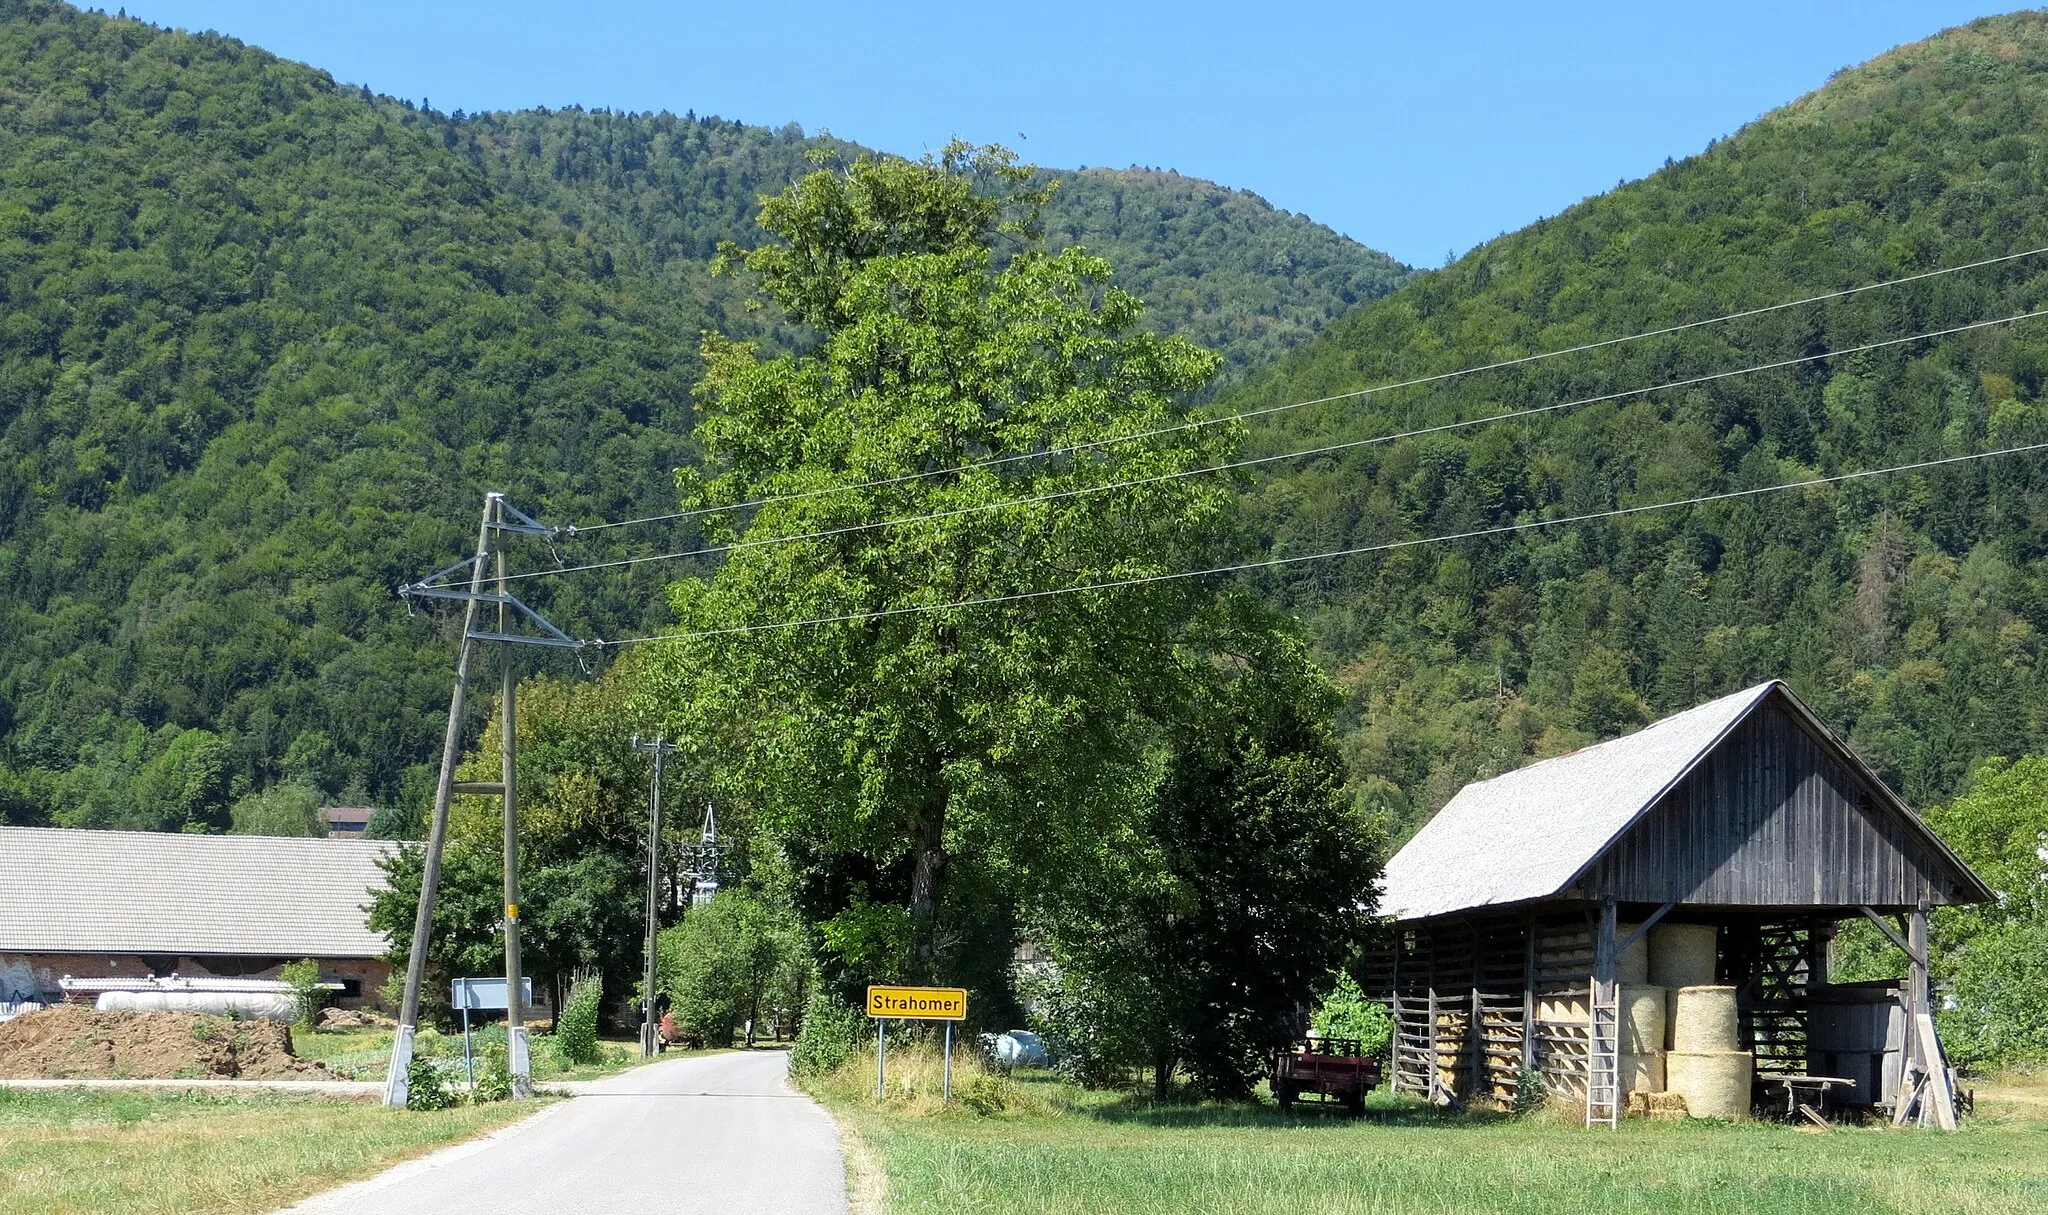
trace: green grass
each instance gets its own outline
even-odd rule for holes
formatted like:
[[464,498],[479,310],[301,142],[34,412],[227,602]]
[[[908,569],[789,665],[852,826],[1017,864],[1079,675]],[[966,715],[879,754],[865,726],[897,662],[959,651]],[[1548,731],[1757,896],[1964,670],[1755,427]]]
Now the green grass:
[[[335,1031],[293,1029],[293,1050],[302,1058],[324,1062],[337,1078],[376,1081],[385,1079],[394,1032],[389,1029],[366,1028]],[[640,1064],[637,1040],[609,1039],[598,1043],[604,1059],[599,1064],[564,1066],[552,1049],[548,1035],[530,1036],[534,1080],[538,1082],[597,1079]],[[415,1051],[417,1056],[446,1060],[459,1073],[463,1049],[461,1033],[443,1034],[425,1025],[416,1032]],[[505,1039],[501,1025],[473,1032],[473,1050],[487,1041],[502,1045]],[[666,1057],[678,1057],[673,1050]]]
[[17,1090],[0,1086],[0,1215],[54,1215],[108,1212],[166,1213],[205,1212],[226,1215],[266,1211],[531,1114],[534,1103],[508,1103],[425,1113],[390,1111],[372,1102],[345,1102],[278,1094],[235,1096],[164,1090]]
[[1367,1215],[1822,1215],[1939,1210],[1964,1215],[2048,1212],[2048,1087],[1981,1090],[1978,1114],[1957,1134],[1843,1127],[1825,1134],[1772,1124],[1628,1122],[1618,1132],[1586,1130],[1543,1117],[1453,1116],[1377,1094],[1364,1120],[1325,1115],[1283,1117],[1270,1107],[1170,1106],[1084,1093],[1045,1079],[1018,1082],[1009,1112],[984,1118],[958,1107],[932,1115],[928,1103],[899,1094],[885,1110],[873,1105],[871,1060],[865,1077],[834,1077],[817,1088],[849,1130],[858,1195],[863,1167],[884,1171],[886,1193],[875,1205],[890,1214],[1145,1215]]

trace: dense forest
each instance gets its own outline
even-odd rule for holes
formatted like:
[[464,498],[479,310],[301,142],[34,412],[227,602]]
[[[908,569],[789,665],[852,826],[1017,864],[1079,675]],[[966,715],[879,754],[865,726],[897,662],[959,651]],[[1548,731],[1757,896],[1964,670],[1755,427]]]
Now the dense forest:
[[[1399,835],[1442,805],[1462,785],[1770,677],[1784,677],[1918,806],[1958,795],[1980,759],[2048,751],[2048,463],[2037,453],[1779,495],[1279,568],[1262,585],[1309,622],[1319,652],[1348,694],[1344,735],[1356,790]],[[1257,409],[1622,336],[2048,245],[2048,15],[2029,13],[1987,20],[1887,54],[1688,159],[1496,241],[1335,324],[1324,336],[1224,398],[1230,408]],[[1279,464],[1251,498],[1258,527],[1276,554],[1297,555],[1679,499],[2048,440],[2048,322],[2031,321],[1541,415]],[[1263,421],[1253,442],[1269,454],[1607,394],[2034,311],[2048,294],[2048,253],[1912,284],[1444,382],[1279,413]]]
[[[750,246],[758,241],[757,199],[816,167],[816,156],[841,165],[864,150],[825,134],[808,136],[793,126],[776,130],[713,118],[568,109],[453,115],[444,138],[503,190],[545,208],[619,260],[661,278],[668,289],[701,300],[714,327],[726,332],[751,332],[759,322],[730,284],[707,277],[704,268],[723,240]],[[1224,355],[1232,376],[1263,365],[1357,304],[1382,296],[1412,276],[1412,270],[1304,218],[1277,211],[1255,194],[1156,169],[1040,171],[1059,185],[1041,218],[1051,247],[1084,246],[1116,267],[1118,284],[1146,301],[1148,328],[1189,338]]]
[[[558,111],[472,116],[436,113],[214,34],[192,35],[45,2],[0,6],[0,820],[164,829],[220,830],[236,798],[286,780],[346,800],[399,801],[436,746],[451,673],[449,623],[402,612],[392,589],[466,550],[483,489],[500,488],[553,523],[587,522],[673,508],[675,468],[690,463],[691,392],[705,329],[799,345],[806,336],[705,273],[719,241],[751,242],[758,193],[784,186],[816,150],[856,156],[853,145],[707,117]],[[1189,327],[1247,370],[1408,273],[1386,257],[1246,194],[1162,173],[1071,173],[1047,218],[1048,239],[1099,242],[1168,327]],[[539,602],[584,635],[615,636],[665,620],[658,575],[570,581]],[[629,543],[590,537],[534,562],[617,556]],[[691,535],[633,536],[640,549]]]

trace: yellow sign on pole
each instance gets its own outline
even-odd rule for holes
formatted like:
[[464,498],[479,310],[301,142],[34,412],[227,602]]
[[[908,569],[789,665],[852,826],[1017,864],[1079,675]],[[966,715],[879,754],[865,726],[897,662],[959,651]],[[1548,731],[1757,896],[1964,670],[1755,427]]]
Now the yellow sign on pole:
[[967,993],[965,989],[948,988],[894,986],[869,986],[867,990],[867,1016],[884,1020],[889,1018],[957,1021],[965,1020]]

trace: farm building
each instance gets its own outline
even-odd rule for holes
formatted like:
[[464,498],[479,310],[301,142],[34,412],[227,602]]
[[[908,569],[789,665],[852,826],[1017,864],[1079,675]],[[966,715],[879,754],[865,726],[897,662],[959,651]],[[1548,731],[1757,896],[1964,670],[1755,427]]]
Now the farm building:
[[[1679,713],[1630,735],[1467,786],[1387,864],[1381,910],[1396,921],[1393,948],[1375,964],[1374,984],[1395,1013],[1394,1087],[1437,1102],[1513,1102],[1527,1080],[1586,1102],[1589,1122],[1614,1122],[1628,1106],[1746,1118],[1755,1100],[1779,1101],[1786,1108],[1858,1105],[1952,1125],[1953,1083],[1933,1027],[1925,952],[1928,908],[1990,899],[1987,888],[1783,683],[1772,681]],[[1828,984],[1828,945],[1843,920],[1870,920],[1905,953],[1900,983]]]
[[335,1002],[346,1008],[374,1002],[388,977],[387,940],[367,927],[365,906],[384,880],[378,862],[393,845],[368,841],[0,827],[0,1004],[59,1001],[62,979],[135,979],[178,974],[187,978],[275,978],[282,964],[309,957],[321,962],[322,977],[341,986]]

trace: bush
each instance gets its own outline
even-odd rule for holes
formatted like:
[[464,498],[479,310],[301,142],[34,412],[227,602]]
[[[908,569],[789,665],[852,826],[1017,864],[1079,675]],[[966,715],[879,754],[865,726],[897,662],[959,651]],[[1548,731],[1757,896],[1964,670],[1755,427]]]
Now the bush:
[[321,988],[320,969],[317,960],[306,959],[287,964],[279,970],[280,980],[289,985],[292,990],[295,1025],[305,1029],[315,1028],[320,1010],[326,1001],[326,992]]
[[565,1064],[586,1065],[598,1063],[602,1057],[597,1040],[597,1026],[602,1003],[603,987],[601,974],[593,976],[574,985],[558,1019],[555,1036],[555,1048]]
[[843,1004],[824,992],[821,987],[815,987],[790,1056],[790,1068],[800,1075],[818,1076],[844,1066],[857,1053],[865,1025],[865,1019],[858,1010]]
[[961,1093],[961,1102],[978,1115],[986,1117],[1001,1113],[1009,1106],[1012,1092],[1012,1085],[1006,1078],[995,1075],[982,1075],[971,1078],[964,1086]]
[[438,1066],[432,1059],[415,1056],[408,1066],[408,1092],[406,1104],[408,1109],[427,1111],[451,1108],[459,1103],[459,1095],[448,1087]]
[[512,1094],[512,1078],[509,1067],[508,1051],[505,1045],[493,1042],[482,1044],[477,1051],[472,1099],[479,1102],[507,1100]]
[[1339,972],[1330,992],[1312,1018],[1313,1027],[1322,1038],[1358,1039],[1365,1057],[1387,1058],[1394,1028],[1391,1016],[1383,1005],[1366,999],[1356,982],[1347,974]]

